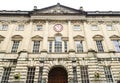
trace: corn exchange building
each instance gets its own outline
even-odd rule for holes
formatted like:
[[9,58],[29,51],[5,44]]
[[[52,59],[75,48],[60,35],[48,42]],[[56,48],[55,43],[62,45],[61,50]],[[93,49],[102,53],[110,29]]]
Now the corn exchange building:
[[58,3],[58,4],[45,8],[39,9],[35,6],[32,11],[22,11],[18,10],[14,11],[1,10],[0,13],[0,82],[3,83],[116,83],[120,78],[120,11],[84,11],[81,6],[80,9],[76,9],[62,5]]

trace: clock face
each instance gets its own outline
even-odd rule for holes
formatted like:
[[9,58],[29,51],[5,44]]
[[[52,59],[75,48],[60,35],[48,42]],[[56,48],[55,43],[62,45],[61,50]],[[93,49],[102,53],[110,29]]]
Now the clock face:
[[63,26],[60,24],[55,24],[57,25],[53,25],[55,26],[53,27],[56,32],[61,32],[63,30]]

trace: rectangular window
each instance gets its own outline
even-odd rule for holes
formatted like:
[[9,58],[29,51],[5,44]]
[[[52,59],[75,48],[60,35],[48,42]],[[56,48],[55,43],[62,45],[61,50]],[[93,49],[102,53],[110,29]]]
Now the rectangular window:
[[92,30],[99,30],[98,26],[96,25],[92,25]]
[[80,67],[81,71],[81,77],[82,83],[89,83],[88,71],[88,67],[86,66],[82,66]]
[[41,31],[43,29],[42,25],[36,25],[36,29],[37,31]]
[[62,52],[62,42],[61,37],[56,37],[55,42],[55,52],[59,53]]
[[38,83],[41,83],[42,81],[42,79],[43,67],[39,67],[39,74]]
[[77,83],[77,72],[76,67],[73,67],[73,72],[74,78],[73,82],[74,80],[74,83]]
[[112,30],[112,25],[107,25],[107,30]]
[[83,48],[82,41],[77,41],[75,42],[76,44],[76,50],[78,53],[83,52]]
[[19,40],[15,40],[14,39],[12,48],[11,53],[16,53],[17,52],[20,41]]
[[1,30],[6,31],[8,29],[8,25],[2,25]]
[[17,30],[19,31],[23,31],[24,29],[24,25],[18,25]]
[[49,41],[49,52],[52,52],[52,41]]
[[79,29],[80,31],[80,25],[74,25],[74,30],[78,31]]
[[104,69],[106,79],[108,83],[113,83],[113,80],[112,75],[110,70],[110,66],[105,66]]
[[120,52],[120,45],[118,40],[115,40],[113,41],[116,52]]
[[33,53],[39,53],[40,41],[34,41],[33,48]]
[[6,67],[5,69],[4,67],[4,71],[1,81],[1,83],[8,83],[9,77],[11,70],[11,68],[10,67]]
[[102,42],[101,40],[97,40],[96,43],[98,51],[99,52],[104,52]]
[[27,76],[27,78],[26,83],[34,83],[34,79],[35,71],[35,67],[28,67]]
[[64,41],[64,52],[67,52],[67,41]]

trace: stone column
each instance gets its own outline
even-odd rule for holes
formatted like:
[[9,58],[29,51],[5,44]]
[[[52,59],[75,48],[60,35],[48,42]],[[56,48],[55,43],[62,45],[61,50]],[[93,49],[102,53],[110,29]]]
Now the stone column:
[[87,50],[91,49],[95,50],[94,43],[93,39],[92,38],[91,28],[90,27],[92,26],[88,25],[85,21],[84,24],[84,28],[83,26],[84,30],[85,37],[86,39],[85,38],[86,42],[87,45],[85,46],[89,49]]
[[69,39],[69,52],[71,50],[75,50],[74,47],[74,43],[73,36],[72,32],[73,32],[71,24],[71,21],[68,21],[68,25],[69,37],[68,35]]
[[113,46],[113,45],[110,40],[108,32],[105,25],[101,24],[101,29],[104,36],[103,43],[104,52],[105,51],[112,51],[114,47]]
[[48,43],[48,21],[46,21],[44,33],[43,42],[43,47],[42,51],[47,51],[48,47],[47,49]]
[[[33,24],[31,20],[30,24],[25,27],[24,28],[27,33],[24,33],[24,37],[22,41],[22,48],[19,50],[24,50],[29,51],[30,47],[29,49],[30,46],[28,46],[32,44],[29,42],[33,41],[31,39],[31,35],[33,34],[31,34],[33,29],[31,28],[33,28]],[[24,42],[24,43],[23,44],[23,42]]]

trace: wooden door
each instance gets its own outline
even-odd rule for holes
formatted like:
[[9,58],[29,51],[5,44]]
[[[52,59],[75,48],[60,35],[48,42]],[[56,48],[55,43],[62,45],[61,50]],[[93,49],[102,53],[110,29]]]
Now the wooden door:
[[68,83],[67,80],[67,73],[65,69],[60,67],[55,67],[57,68],[53,68],[49,73],[48,79],[48,83]]

